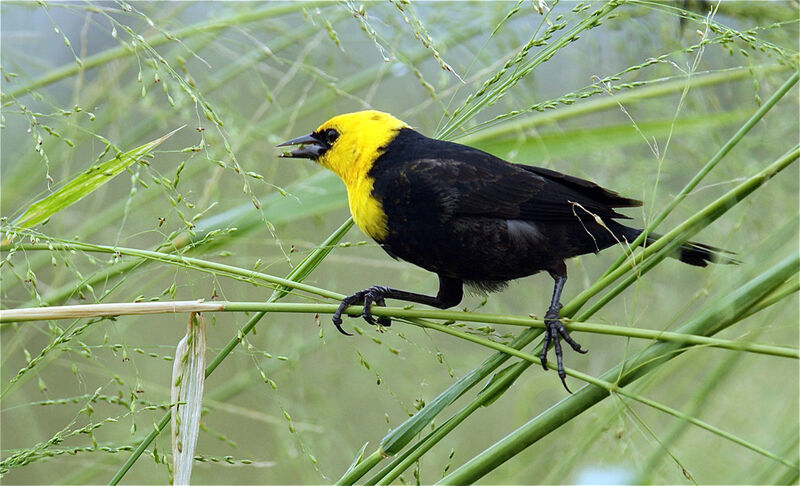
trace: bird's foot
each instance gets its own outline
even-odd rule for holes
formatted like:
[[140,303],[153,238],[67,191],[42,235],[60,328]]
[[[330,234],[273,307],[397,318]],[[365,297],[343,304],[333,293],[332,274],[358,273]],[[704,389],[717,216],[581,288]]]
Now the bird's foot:
[[571,338],[563,324],[558,320],[561,304],[556,307],[551,306],[545,315],[545,334],[542,348],[540,358],[543,368],[547,371],[547,355],[549,347],[552,341],[555,352],[557,363],[557,371],[564,387],[569,393],[572,393],[566,383],[566,374],[564,369],[561,342],[562,337],[575,351],[584,354],[588,351],[584,349],[575,341]]
[[333,323],[340,333],[351,336],[351,334],[343,330],[342,325],[342,315],[347,308],[352,305],[363,304],[363,310],[361,315],[369,324],[387,327],[391,325],[391,321],[388,317],[382,316],[375,319],[371,313],[371,308],[373,303],[380,306],[385,306],[385,296],[388,290],[387,287],[377,286],[372,287],[359,291],[343,299],[340,304],[337,310],[332,317]]

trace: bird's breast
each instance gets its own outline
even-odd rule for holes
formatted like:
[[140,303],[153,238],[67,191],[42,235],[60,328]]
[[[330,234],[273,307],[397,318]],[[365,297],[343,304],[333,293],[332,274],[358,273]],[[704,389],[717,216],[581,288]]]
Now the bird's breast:
[[387,217],[379,200],[374,197],[373,192],[373,180],[367,176],[347,185],[348,199],[351,214],[355,222],[361,230],[376,241],[381,242],[386,236],[388,232],[387,225]]

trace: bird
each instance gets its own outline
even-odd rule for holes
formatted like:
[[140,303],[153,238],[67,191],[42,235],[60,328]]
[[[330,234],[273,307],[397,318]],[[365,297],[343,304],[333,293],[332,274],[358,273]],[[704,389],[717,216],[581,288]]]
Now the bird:
[[[552,342],[556,357],[558,374],[568,393],[561,346],[561,338],[577,353],[587,352],[569,334],[559,318],[561,294],[567,279],[566,259],[635,240],[643,231],[618,222],[630,218],[614,210],[641,206],[641,201],[627,198],[587,180],[532,165],[512,163],[473,147],[425,136],[391,114],[371,109],[334,116],[311,133],[283,142],[276,147],[298,146],[294,150],[282,152],[279,157],[309,159],[339,175],[346,187],[350,212],[355,223],[393,258],[408,262],[438,275],[439,288],[435,297],[376,284],[344,298],[331,319],[340,333],[351,335],[342,328],[342,315],[349,306],[363,304],[362,317],[372,325],[390,326],[391,320],[385,316],[375,319],[371,312],[372,305],[384,306],[387,298],[445,309],[460,304],[464,287],[484,292],[502,291],[509,281],[546,271],[554,281],[551,302],[544,316],[545,331],[539,360],[547,371],[547,353]],[[703,267],[713,262],[736,262],[722,253],[733,253],[700,243],[684,242],[674,256],[688,265]],[[659,237],[649,234],[648,244]]]

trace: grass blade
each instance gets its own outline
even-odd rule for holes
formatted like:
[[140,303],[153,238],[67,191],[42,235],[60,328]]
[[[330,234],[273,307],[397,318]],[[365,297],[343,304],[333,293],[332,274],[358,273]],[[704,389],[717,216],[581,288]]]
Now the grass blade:
[[118,154],[115,158],[88,169],[75,177],[59,189],[46,197],[32,204],[18,219],[14,221],[14,225],[24,228],[29,228],[48,219],[53,215],[74,204],[94,191],[143,157],[183,127],[181,127],[157,139],[129,151]]

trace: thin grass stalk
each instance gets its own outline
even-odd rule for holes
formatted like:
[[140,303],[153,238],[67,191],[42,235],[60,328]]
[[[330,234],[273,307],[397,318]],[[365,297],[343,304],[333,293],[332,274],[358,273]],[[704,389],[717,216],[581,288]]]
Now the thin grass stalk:
[[377,449],[364,459],[360,461],[353,467],[348,468],[340,479],[333,483],[337,485],[353,484],[355,480],[362,477],[387,456],[379,449]]
[[[446,407],[486,377],[511,357],[508,353],[495,353],[486,360],[478,367],[468,372],[445,390],[414,415],[395,428],[383,438],[376,453],[383,457],[394,455],[404,447]],[[541,329],[530,328],[524,331],[508,345],[516,349],[521,349],[531,342],[542,333]],[[366,468],[356,468],[341,477],[335,484],[349,485],[355,483],[369,470]]]
[[[96,252],[132,256],[164,263],[168,263],[222,275],[234,276],[255,281],[263,281],[278,286],[288,287],[323,297],[340,300],[345,296],[341,294],[298,282],[264,273],[233,266],[196,258],[154,251],[123,247],[118,247],[52,239],[55,243],[40,243],[20,246],[20,248],[45,250],[58,249]],[[310,254],[308,258],[318,254],[317,250],[321,251],[321,247]],[[0,249],[4,250],[11,249],[11,245],[5,245]]]
[[504,393],[531,364],[535,364],[538,359],[530,354],[530,358],[519,363],[508,367],[495,374],[487,385],[478,393],[477,397],[450,418],[400,454],[376,474],[365,482],[366,485],[387,484],[394,480],[415,462],[465,420],[480,407],[487,406]]
[[[98,282],[105,281],[106,277],[114,277],[138,268],[136,263],[125,264],[121,263],[107,274],[103,271],[99,271],[85,281],[79,283],[72,287],[66,286],[58,290],[55,296],[46,300],[47,303],[57,302],[64,299],[86,285]],[[353,91],[363,88],[366,84],[382,77],[383,66],[375,66],[343,80],[338,84],[340,91]],[[315,112],[330,103],[330,96],[323,91],[307,99],[298,112],[295,106],[292,117]],[[451,44],[460,42],[480,32],[480,27],[477,23],[459,30],[445,39],[443,44]],[[287,118],[291,118],[286,111],[280,111],[267,119],[264,124],[269,130],[286,124]],[[409,62],[417,62],[423,59],[428,52],[426,48],[420,48],[412,53],[409,57]],[[175,242],[175,246],[182,247],[192,240],[192,244],[197,245],[197,238],[180,235]],[[248,224],[244,224],[242,228],[243,232],[237,234],[240,236],[247,230],[255,227],[255,223],[249,220]],[[322,178],[333,181],[332,174],[324,172]],[[252,212],[252,203],[247,203],[240,206]],[[220,228],[206,228],[209,232]],[[215,218],[219,221],[224,221],[219,218]],[[261,217],[256,219],[261,222]],[[201,235],[200,240],[205,236]]]
[[748,312],[747,316],[757,313],[767,307],[771,306],[792,294],[798,293],[800,290],[800,279],[793,279],[776,289],[769,295],[761,301],[750,310]]
[[[215,19],[199,24],[179,29],[169,35],[161,33],[152,36],[144,40],[148,45],[155,47],[172,41],[206,33],[213,31],[227,29],[234,25],[262,20],[266,18],[287,14],[306,8],[325,5],[329,2],[319,1],[315,2],[305,2],[297,4],[291,3],[269,7],[258,10],[242,12],[223,18]],[[1,95],[0,99],[4,103],[10,99],[16,98],[35,90],[112,61],[124,57],[134,55],[135,51],[131,50],[128,45],[122,45],[94,55],[80,61],[80,64],[70,64],[51,71],[46,75],[28,84]]]
[[[180,234],[175,239],[152,250],[161,253],[182,251],[181,255],[190,255],[201,250],[208,251],[229,241],[229,238],[240,237],[256,227],[258,222],[262,222],[261,217],[254,217],[247,213],[253,213],[252,204],[248,203],[240,207],[198,221],[194,238],[187,234]],[[316,174],[302,183],[302,187],[293,185],[286,188],[295,195],[302,198],[304,203],[300,213],[288,211],[284,205],[286,198],[278,193],[273,193],[261,199],[262,216],[275,224],[286,223],[294,217],[305,217],[338,208],[345,203],[330,204],[330,200],[344,196],[344,187],[335,186],[335,190],[320,192],[321,186],[317,184],[329,179],[327,171]],[[80,281],[63,285],[50,292],[40,301],[29,300],[23,306],[42,304],[52,305],[64,301],[82,289],[112,280],[116,276],[128,273],[141,265],[149,263],[154,259],[136,258],[137,259],[117,262],[106,268],[100,269],[88,275]],[[35,249],[36,247],[6,245],[0,248],[3,252],[16,249]],[[232,237],[225,233],[224,227],[237,228]]]
[[[101,271],[96,272],[85,280],[79,283],[77,287],[73,285],[66,285],[57,290],[55,296],[45,299],[45,303],[51,304],[55,301],[66,298],[83,287],[99,282],[105,282],[109,277],[113,277],[136,269],[137,265],[142,264],[142,259],[137,262],[126,262],[115,265],[109,272]],[[277,52],[295,43],[298,39],[307,37],[309,33],[316,29],[312,24],[300,29],[295,29],[289,34],[275,39],[272,46],[272,53]],[[137,128],[124,131],[125,139],[137,139],[137,135],[149,131],[153,121],[141,123]],[[179,31],[178,35],[184,32],[191,32],[198,29],[207,33],[214,29],[208,30],[208,23],[200,26],[195,26]],[[233,18],[248,22],[253,15],[257,18],[265,12],[258,11],[245,14],[245,18],[238,15]],[[207,87],[203,92],[208,93],[222,84],[222,80]],[[192,164],[184,174],[191,174],[193,170],[199,170],[200,166]],[[263,49],[257,49],[257,54],[262,56],[267,55]],[[221,71],[231,77],[234,69]],[[93,227],[103,227],[102,223],[95,221]],[[333,16],[340,19],[344,14]],[[179,98],[187,102],[189,98]],[[252,207],[248,203],[247,207],[252,211]],[[312,2],[305,6],[314,6]],[[237,63],[236,67],[240,67],[242,63]],[[98,129],[103,125],[99,125],[94,128]],[[120,204],[117,211],[124,205]],[[167,37],[158,37],[163,40]],[[273,8],[268,11],[275,12]],[[95,124],[103,122],[98,120]],[[206,34],[206,38],[211,38]],[[86,103],[91,105],[91,101]]]
[[[587,385],[522,426],[442,479],[438,484],[471,484],[540,439],[609,396],[609,391],[594,385]],[[800,266],[800,255],[791,255],[728,295],[724,296],[710,308],[700,313],[679,329],[679,332],[709,336],[721,331],[738,321],[748,308],[756,303],[797,273]],[[601,375],[601,380],[616,383],[620,389],[682,353],[687,347],[674,343],[657,343]]]
[[[271,40],[269,52],[261,48],[254,49],[236,63],[216,71],[211,78],[211,83],[204,87],[203,92],[207,95],[226,85],[228,81],[262,58],[277,54],[301,40],[309,37],[319,28],[314,25],[308,25]],[[117,221],[124,205],[124,201],[118,201],[115,205],[104,210],[98,220],[93,220],[83,224],[76,232],[86,238],[90,236],[97,230],[104,227],[103,220]],[[149,118],[123,132],[117,145],[125,146],[146,135],[153,130],[153,126],[159,123],[165,124],[168,120],[156,120]],[[94,130],[101,132],[114,117],[99,117],[93,122]],[[11,180],[11,184],[18,190],[20,183],[32,181],[25,171],[19,171],[21,176]],[[192,176],[205,169],[200,165],[191,164],[183,172],[184,176]],[[190,97],[181,97],[176,99],[175,110],[179,110],[192,101]],[[103,97],[99,95],[84,102],[85,106],[92,106],[102,102]],[[157,191],[144,192],[144,201],[140,200],[140,210],[143,203],[157,196]],[[335,22],[342,18],[342,14],[330,16]],[[203,39],[205,43],[210,42],[211,36],[205,35]],[[134,83],[133,90],[140,91],[139,83]],[[252,211],[252,204],[248,202],[243,205]],[[200,46],[194,45],[188,50],[196,51]],[[196,28],[208,33],[201,25]],[[135,96],[134,92],[124,94],[126,96]],[[167,39],[164,37],[156,37],[156,39]]]
[[[698,14],[684,8],[657,1],[637,0],[627,0],[633,5],[639,5],[654,10],[659,10],[664,11],[670,14],[679,16],[684,19],[690,20],[707,28],[718,34],[726,35],[730,38],[737,37],[746,41],[754,50],[756,47],[764,52],[768,50],[779,57],[779,62],[787,64],[796,69],[798,65],[797,51],[793,50],[786,52],[776,45],[754,36],[750,33],[762,26],[747,32],[748,36],[742,33],[717,22],[705,15]],[[753,10],[749,6],[743,6],[749,12]],[[790,22],[796,22],[794,19]]]
[[[602,97],[562,106],[557,109],[544,112],[538,112],[520,119],[514,122],[498,123],[481,129],[477,132],[469,132],[463,135],[455,133],[452,138],[466,144],[478,143],[482,141],[507,138],[525,130],[561,120],[587,115],[615,107],[621,103],[627,105],[681,91],[689,84],[692,89],[745,79],[752,75],[752,70],[765,74],[787,70],[788,66],[776,65],[763,65],[750,68],[734,68],[718,71],[696,73],[690,78],[673,80],[669,78],[650,80],[646,86],[641,86],[628,91],[615,93],[611,96]],[[557,99],[542,102],[545,104],[555,103]]]
[[[283,110],[277,110],[262,122],[268,127],[276,127],[285,126],[288,120],[294,119],[328,109],[331,103],[331,96],[321,91],[306,98],[301,106],[292,106]],[[337,85],[337,91],[346,93],[358,90],[371,83],[381,79],[386,75],[386,65],[380,64],[360,71],[356,74],[340,81]],[[441,43],[442,46],[450,46],[462,42],[483,31],[483,25],[479,23],[472,23],[447,34]],[[411,63],[417,63],[424,59],[431,51],[423,47],[404,57]]]
[[[292,30],[287,34],[270,40],[270,50],[266,51],[261,48],[255,48],[236,63],[216,71],[211,78],[211,83],[204,87],[203,93],[207,95],[224,86],[232,78],[262,58],[277,54],[301,40],[309,37],[319,28],[314,25],[309,25],[302,28]],[[153,130],[154,125],[166,124],[168,120],[148,118],[137,125],[126,130],[122,133],[118,145],[125,146],[146,135]],[[98,117],[93,123],[94,131],[101,131],[114,117]],[[202,39],[205,44],[214,38],[207,34],[213,30],[208,30],[204,24],[199,26],[191,27],[183,30],[198,30],[206,34]],[[184,172],[184,176],[192,176],[205,168],[198,165],[189,165]],[[194,101],[189,97],[181,97],[176,99],[175,111]],[[92,106],[103,101],[103,96],[97,94],[96,98],[85,100],[84,105]],[[90,230],[104,227],[101,223],[83,225]],[[12,182],[27,182],[32,179],[21,170],[22,181],[12,180]],[[141,88],[139,83],[134,83],[129,87],[138,92]],[[197,43],[188,49],[193,52],[199,48],[201,44]],[[342,18],[344,14],[338,14],[331,17],[336,21]],[[146,197],[153,198],[158,193],[146,192]],[[135,92],[126,92],[124,96],[136,96]],[[152,39],[164,41],[167,37],[161,36]],[[252,205],[248,202],[246,206],[252,210]],[[79,230],[84,237],[93,233],[86,234]],[[254,15],[259,16],[261,11],[257,11]],[[116,209],[117,215],[122,205]],[[308,6],[314,5],[309,2]]]
[[[534,358],[528,358],[531,359],[536,359]],[[331,308],[330,310],[332,310]],[[377,308],[376,310],[378,310]],[[436,312],[435,310],[434,312]],[[522,357],[521,355],[520,357]],[[449,317],[449,316],[448,315],[448,317]],[[522,354],[522,353],[521,352],[521,354]]]
[[[374,476],[366,481],[364,485],[388,485],[413,464],[479,407],[489,405],[508,389],[527,366],[538,363],[538,358],[527,353],[521,356],[525,361],[502,371],[479,393],[478,397],[448,420],[397,457]],[[710,424],[696,419],[690,415],[671,408],[640,395],[618,388],[617,384],[570,370],[568,374],[579,377],[596,386],[600,386],[610,394],[617,393],[674,416],[684,421],[698,426],[787,466],[791,468],[797,466],[781,457]]]
[[[289,292],[287,286],[282,290],[275,290],[278,296],[265,303],[220,301],[206,302],[202,300],[190,301],[91,304],[0,310],[0,323],[25,322],[47,320],[68,319],[199,312],[261,312],[282,313],[333,314],[338,308],[338,304],[275,303]],[[800,349],[796,348],[698,336],[672,332],[577,321],[565,321],[565,327],[571,331],[718,348],[795,359],[800,359]],[[388,307],[374,307],[373,315],[407,320],[409,324],[443,331],[436,325],[418,323],[416,319],[434,319],[449,322],[459,321],[472,323],[509,325],[542,329],[546,326],[542,320],[509,315]],[[798,290],[796,281],[790,281],[783,285],[753,308],[760,310],[772,304]],[[349,306],[345,312],[352,315],[361,315],[364,306]],[[457,326],[450,324],[447,329],[453,329],[460,334]],[[473,339],[483,339],[473,335]],[[751,310],[748,315],[755,313]]]
[[111,180],[119,173],[146,157],[151,151],[181,129],[177,128],[157,139],[125,152],[103,163],[85,170],[78,174],[64,185],[47,196],[33,203],[11,224],[15,227],[24,228],[32,227],[47,220],[54,215],[76,203]]
[[[754,477],[758,478],[752,483],[759,484],[796,485],[800,476],[800,470],[796,469],[783,471],[776,475],[775,467],[768,467],[761,470],[759,474]],[[796,425],[792,430],[788,430],[782,442],[781,452],[786,456],[793,455],[797,455],[800,434]]]

